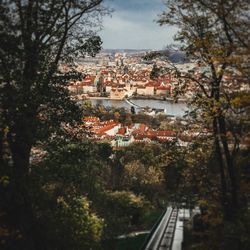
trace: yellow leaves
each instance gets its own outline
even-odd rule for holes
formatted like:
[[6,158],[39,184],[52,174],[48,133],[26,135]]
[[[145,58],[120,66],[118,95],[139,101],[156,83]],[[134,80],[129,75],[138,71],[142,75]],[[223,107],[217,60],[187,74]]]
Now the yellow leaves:
[[125,170],[126,174],[129,178],[135,179],[139,178],[144,175],[145,171],[145,167],[144,166],[140,161],[136,160],[137,161],[133,161],[125,166]]
[[14,228],[14,230],[9,228],[0,227],[0,248],[4,246],[4,245],[11,240],[19,240],[23,238],[23,237],[19,230],[15,230]]
[[217,226],[223,223],[223,217],[222,213],[218,212],[218,209],[216,207],[212,207],[210,206],[207,211],[205,215],[202,217],[205,223],[209,224],[213,226]]
[[213,37],[209,37],[207,33],[207,36],[202,39],[203,38],[197,38],[193,40],[193,42],[195,46],[195,47],[200,48],[208,48],[210,47],[212,43],[212,39],[211,38]]
[[208,206],[208,201],[206,200],[199,200],[198,203],[199,206]]
[[86,197],[82,197],[81,200],[82,208],[87,211],[91,210],[90,209],[90,204]]
[[213,106],[211,110],[213,114],[217,114],[219,110],[219,107],[217,106]]
[[228,105],[228,101],[225,97],[221,96],[219,100],[220,101],[217,101],[213,98],[202,99],[198,101],[200,102],[195,103],[195,106],[202,110],[201,115],[202,119],[203,117],[204,122],[210,123],[212,122],[214,118],[219,116],[224,115],[225,112],[227,112]]
[[243,180],[240,187],[241,192],[245,194],[249,194],[250,192],[250,183],[246,181],[243,182]]
[[234,98],[231,102],[231,105],[235,107],[240,107],[241,105],[241,98],[239,97]]
[[59,196],[57,199],[57,203],[61,205],[65,208],[69,208],[69,206],[62,196]]
[[4,135],[7,135],[9,131],[9,127],[7,126],[3,129]]
[[7,187],[8,186],[10,181],[9,176],[4,175],[6,176],[1,176],[0,179],[0,185],[4,186],[2,187]]
[[133,161],[125,166],[125,181],[128,183],[136,183],[140,184],[149,185],[160,184],[163,180],[163,174],[161,170],[160,169],[153,166],[151,166],[147,168],[139,161]]
[[163,177],[163,173],[158,169],[152,166],[150,166],[147,170],[144,176],[144,183],[147,184],[158,184],[162,182],[164,178]]
[[4,228],[0,227],[0,238],[7,237],[11,234],[10,233],[8,229],[6,228]]
[[204,209],[204,207],[206,212],[203,214],[202,218],[205,223],[214,226],[220,225],[223,221],[223,216],[220,210],[220,206],[219,205],[216,201],[212,201],[204,199],[198,201],[199,206]]
[[216,41],[215,34],[210,33],[212,32],[207,32],[205,36],[202,38],[195,38],[192,40],[194,48],[196,48],[196,51],[200,51],[201,54],[206,57],[207,62],[213,63],[217,62],[218,63],[222,63],[232,59],[227,55],[228,50],[230,49],[232,45],[228,44],[224,46],[223,46]]
[[114,111],[114,118],[117,122],[118,121],[120,117],[120,113],[116,111],[115,113]]
[[248,93],[244,94],[243,95],[234,97],[231,101],[231,105],[235,108],[239,108],[243,107],[248,106],[250,105],[250,94]]

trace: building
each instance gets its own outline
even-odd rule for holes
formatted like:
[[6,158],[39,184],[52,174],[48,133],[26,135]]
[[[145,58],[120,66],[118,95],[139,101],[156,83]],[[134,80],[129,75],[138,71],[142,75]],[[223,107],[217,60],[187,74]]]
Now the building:
[[131,134],[130,136],[128,135],[126,136],[116,136],[115,140],[112,141],[111,144],[113,147],[126,147],[128,146],[136,140],[134,138]]
[[141,86],[137,87],[137,95],[146,95],[146,88],[144,86]]
[[156,95],[165,96],[170,96],[171,94],[171,86],[160,86],[156,88]]
[[152,83],[148,83],[145,87],[145,95],[153,96],[155,93],[155,87]]
[[123,99],[128,95],[128,91],[124,88],[115,87],[117,88],[112,88],[110,92],[110,99],[118,100],[122,100]]

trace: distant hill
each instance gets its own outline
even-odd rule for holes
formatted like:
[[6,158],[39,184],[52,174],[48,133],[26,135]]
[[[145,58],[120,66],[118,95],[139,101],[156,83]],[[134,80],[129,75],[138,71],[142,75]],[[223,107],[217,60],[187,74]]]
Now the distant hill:
[[184,52],[180,50],[174,49],[165,48],[167,49],[157,51],[153,51],[147,52],[145,56],[143,56],[144,61],[145,60],[149,60],[149,61],[157,58],[161,58],[163,60],[168,60],[173,63],[184,63],[189,62],[189,60]]
[[100,52],[111,54],[113,55],[117,53],[124,53],[132,55],[135,54],[135,55],[142,54],[143,59],[150,61],[151,60],[155,58],[161,58],[164,60],[169,60],[173,63],[184,63],[189,62],[189,61],[185,53],[186,52],[181,51],[177,46],[169,46],[165,48],[167,49],[154,51],[150,49],[104,49]]
[[173,52],[169,54],[168,59],[173,63],[184,63],[189,62],[189,61],[185,53],[186,52],[179,51],[175,51],[177,52]]
[[104,49],[100,52],[112,54],[119,53],[133,54],[144,53],[151,51],[153,50],[147,49]]

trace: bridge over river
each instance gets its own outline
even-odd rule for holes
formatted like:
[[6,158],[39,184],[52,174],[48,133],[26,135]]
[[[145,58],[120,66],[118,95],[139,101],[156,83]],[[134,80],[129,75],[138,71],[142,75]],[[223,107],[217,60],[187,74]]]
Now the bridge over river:
[[142,109],[148,107],[152,109],[157,109],[166,110],[166,114],[172,116],[183,116],[188,108],[186,104],[182,102],[183,103],[174,103],[167,100],[162,100],[142,99],[127,99],[121,100],[101,99],[95,99],[91,98],[90,100],[93,105],[104,105],[102,106],[107,107],[124,108],[130,110],[131,106],[135,107],[135,111],[139,111]]
[[140,106],[131,101],[131,99],[125,99],[127,98],[123,99],[130,105],[138,109],[142,109],[144,108]]

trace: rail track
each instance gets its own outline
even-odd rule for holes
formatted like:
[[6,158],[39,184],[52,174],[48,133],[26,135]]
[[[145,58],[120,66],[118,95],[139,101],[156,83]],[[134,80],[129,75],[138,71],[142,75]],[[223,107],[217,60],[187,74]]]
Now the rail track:
[[178,217],[178,209],[176,208],[169,207],[166,211],[161,221],[149,240],[145,247],[143,247],[143,250],[172,250],[172,247],[175,233],[176,225]]

